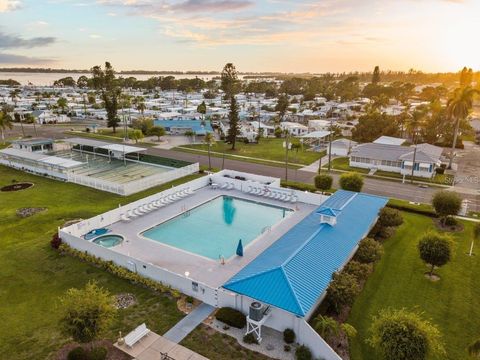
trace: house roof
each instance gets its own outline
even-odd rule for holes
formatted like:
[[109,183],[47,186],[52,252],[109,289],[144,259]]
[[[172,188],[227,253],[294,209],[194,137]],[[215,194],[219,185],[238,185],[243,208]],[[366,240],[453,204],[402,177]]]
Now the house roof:
[[47,144],[51,144],[53,143],[53,139],[47,138],[29,138],[31,139],[27,139],[13,140],[12,143],[25,145],[27,146],[40,145]]
[[204,127],[201,120],[155,120],[155,126],[161,126],[167,129],[174,128],[180,128],[191,129],[198,135],[203,135],[208,132],[213,132],[213,129],[211,125],[210,121],[205,121]]
[[402,138],[393,137],[387,136],[380,136],[379,138],[373,141],[373,143],[379,144],[392,145],[401,145],[406,142],[406,140]]
[[[333,195],[320,207],[312,212],[228,281],[223,287],[227,289],[279,308],[300,316],[306,316],[312,309],[326,290],[332,278],[333,273],[343,266],[349,258],[361,239],[366,235],[377,217],[379,211],[387,202],[386,198],[340,190]],[[337,215],[337,224],[333,226],[320,223],[320,218],[317,212],[323,209],[329,209]]]
[[[414,154],[414,147],[381,144],[375,143],[368,143],[355,146],[352,150],[351,155],[358,157],[362,157],[379,160],[385,160],[396,161],[407,160],[412,161]],[[438,163],[442,154],[443,149],[439,147],[425,143],[417,145],[417,151],[415,155],[416,162]]]
[[320,131],[315,131],[305,134],[300,137],[304,138],[323,138],[327,137],[330,133],[330,131],[318,130]]

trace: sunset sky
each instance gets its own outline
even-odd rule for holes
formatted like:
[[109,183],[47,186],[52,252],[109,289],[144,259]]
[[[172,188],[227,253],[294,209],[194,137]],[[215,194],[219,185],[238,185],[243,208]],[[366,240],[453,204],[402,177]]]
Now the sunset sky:
[[233,62],[239,71],[325,72],[372,70],[375,64],[383,69],[406,70],[413,68],[425,71],[456,71],[465,65],[476,69],[480,69],[480,43],[478,36],[480,25],[480,0],[326,0],[322,1],[254,0],[37,0],[0,0],[0,67],[13,66],[46,66],[56,68],[88,68],[108,60],[119,70],[143,69],[148,70],[220,70],[226,62]]

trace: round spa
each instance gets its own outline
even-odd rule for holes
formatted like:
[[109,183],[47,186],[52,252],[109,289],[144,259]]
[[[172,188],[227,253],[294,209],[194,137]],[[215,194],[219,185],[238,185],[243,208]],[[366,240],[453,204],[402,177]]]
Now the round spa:
[[96,244],[104,247],[109,248],[119,245],[124,239],[122,236],[118,235],[104,235],[96,238],[91,241]]

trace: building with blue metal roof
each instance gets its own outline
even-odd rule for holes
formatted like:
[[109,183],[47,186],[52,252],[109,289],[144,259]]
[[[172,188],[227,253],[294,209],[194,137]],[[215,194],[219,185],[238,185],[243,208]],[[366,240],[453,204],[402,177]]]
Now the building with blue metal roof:
[[367,235],[377,218],[379,212],[387,203],[387,198],[340,190],[335,193],[318,208],[312,212],[224,284],[224,288],[288,312],[300,317],[308,318],[321,300],[335,272],[341,269],[353,255],[360,241]]

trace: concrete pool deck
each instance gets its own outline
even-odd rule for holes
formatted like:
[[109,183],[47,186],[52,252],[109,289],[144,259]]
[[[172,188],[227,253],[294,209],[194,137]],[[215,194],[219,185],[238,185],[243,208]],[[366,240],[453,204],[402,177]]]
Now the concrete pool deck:
[[[253,195],[236,190],[227,190],[213,189],[207,186],[200,189],[193,194],[172,204],[165,206],[127,222],[117,222],[107,227],[112,230],[110,234],[121,234],[125,239],[122,244],[109,249],[110,250],[141,260],[181,275],[188,273],[188,278],[205,284],[213,288],[218,288],[300,221],[319,206],[299,202],[294,204]],[[292,214],[277,223],[254,240],[245,247],[243,257],[234,256],[226,260],[223,266],[219,260],[213,260],[145,238],[140,233],[154,226],[221,195],[227,195],[239,198],[276,206],[289,208],[295,211]]]

